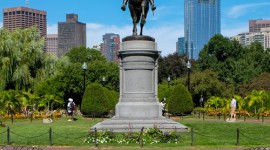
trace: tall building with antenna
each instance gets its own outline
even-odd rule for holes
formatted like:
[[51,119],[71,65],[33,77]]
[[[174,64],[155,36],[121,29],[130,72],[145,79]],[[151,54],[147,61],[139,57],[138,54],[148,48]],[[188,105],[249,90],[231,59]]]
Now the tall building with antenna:
[[198,59],[200,51],[201,51],[205,44],[207,44],[210,38],[216,34],[220,34],[221,33],[220,12],[220,1],[222,0],[185,0],[184,9],[184,23],[185,45],[185,52],[187,55],[189,59]]
[[[34,25],[35,25],[39,28],[40,32],[40,34],[42,37],[46,37],[47,31],[47,13],[46,11],[38,10],[30,8],[24,7],[15,7],[13,8],[5,8],[3,11],[3,27],[10,31],[14,31],[17,28],[22,28],[20,29],[28,28]],[[26,2],[26,6],[28,6],[28,0]]]

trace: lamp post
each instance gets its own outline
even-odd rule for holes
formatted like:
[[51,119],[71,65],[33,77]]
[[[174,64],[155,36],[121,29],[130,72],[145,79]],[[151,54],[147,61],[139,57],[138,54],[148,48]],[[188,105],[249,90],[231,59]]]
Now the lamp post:
[[102,84],[104,88],[104,86],[106,81],[106,77],[103,76],[102,79]]
[[82,68],[84,71],[84,83],[83,88],[85,89],[83,89],[85,92],[86,80],[86,73],[87,65],[85,61],[82,66]]
[[170,87],[170,83],[171,79],[169,75],[167,79],[168,83],[168,87]]
[[190,75],[191,63],[188,61],[186,65],[187,69],[188,77],[188,90],[190,93]]

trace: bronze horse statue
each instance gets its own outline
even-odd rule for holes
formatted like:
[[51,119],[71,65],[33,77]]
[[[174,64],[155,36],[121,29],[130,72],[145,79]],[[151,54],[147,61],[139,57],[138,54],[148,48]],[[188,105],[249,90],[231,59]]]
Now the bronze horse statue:
[[142,35],[144,25],[146,22],[147,12],[148,14],[149,8],[149,3],[151,4],[151,8],[153,12],[156,8],[154,4],[154,0],[123,0],[123,3],[121,8],[124,12],[125,11],[127,2],[128,2],[128,5],[133,22],[133,36],[137,36],[137,29],[136,24],[140,22],[140,28],[141,26],[140,35]]

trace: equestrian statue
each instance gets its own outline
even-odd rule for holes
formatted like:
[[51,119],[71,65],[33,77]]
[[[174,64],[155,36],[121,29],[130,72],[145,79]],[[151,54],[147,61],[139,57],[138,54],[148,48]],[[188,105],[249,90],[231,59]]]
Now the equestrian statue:
[[156,8],[156,6],[154,4],[154,0],[123,0],[123,3],[121,8],[124,12],[126,9],[126,5],[128,1],[128,5],[133,22],[133,36],[137,36],[137,29],[136,24],[140,22],[141,31],[140,29],[140,35],[142,35],[144,25],[146,22],[147,12],[148,14],[149,8],[149,3],[151,4],[151,8],[153,12]]

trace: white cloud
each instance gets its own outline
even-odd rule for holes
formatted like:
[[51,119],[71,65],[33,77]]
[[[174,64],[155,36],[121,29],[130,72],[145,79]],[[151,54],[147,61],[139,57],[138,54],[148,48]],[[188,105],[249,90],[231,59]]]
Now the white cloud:
[[[163,56],[176,52],[176,45],[177,39],[181,36],[183,36],[183,26],[175,25],[168,25],[164,26],[158,26],[150,28],[146,26],[145,26],[143,34],[151,36],[156,39],[156,41],[158,45],[158,50],[163,52],[160,54]],[[87,47],[91,48],[95,45],[99,45],[102,41],[102,36],[106,33],[112,33],[119,34],[121,39],[132,34],[132,25],[123,26],[107,25],[100,24],[94,23],[87,23]],[[57,24],[47,25],[47,34],[57,34]],[[139,31],[139,24],[138,27],[138,33]]]
[[232,28],[234,27],[228,28],[224,27],[222,30],[222,35],[226,37],[231,37],[241,33],[248,32],[249,32],[248,29],[248,27],[246,26],[239,26],[237,27],[236,27]]
[[47,25],[47,34],[57,34],[58,32],[58,24],[54,24],[50,25]]
[[234,18],[240,17],[241,16],[249,12],[250,12],[251,9],[259,7],[269,6],[270,4],[269,2],[265,3],[255,3],[251,4],[239,5],[232,7],[228,12],[228,16]]
[[0,29],[3,25],[3,22],[0,22]]
[[[158,45],[158,50],[163,52],[161,54],[164,56],[170,53],[174,53],[176,50],[176,44],[178,37],[182,35],[183,37],[183,26],[171,25],[173,26],[168,25],[170,26],[165,26],[150,28],[145,27],[144,30],[144,35],[148,35],[151,36],[156,39],[156,41]],[[132,34],[132,26],[133,25],[120,27],[116,26],[108,26],[97,24],[88,23],[87,25],[87,45],[88,47],[92,47],[94,45],[99,45],[102,41],[102,36],[106,33],[112,33],[119,34],[121,39]],[[89,24],[92,26],[88,26]],[[138,31],[139,33],[139,29],[138,28]],[[139,28],[139,24],[138,27]]]

